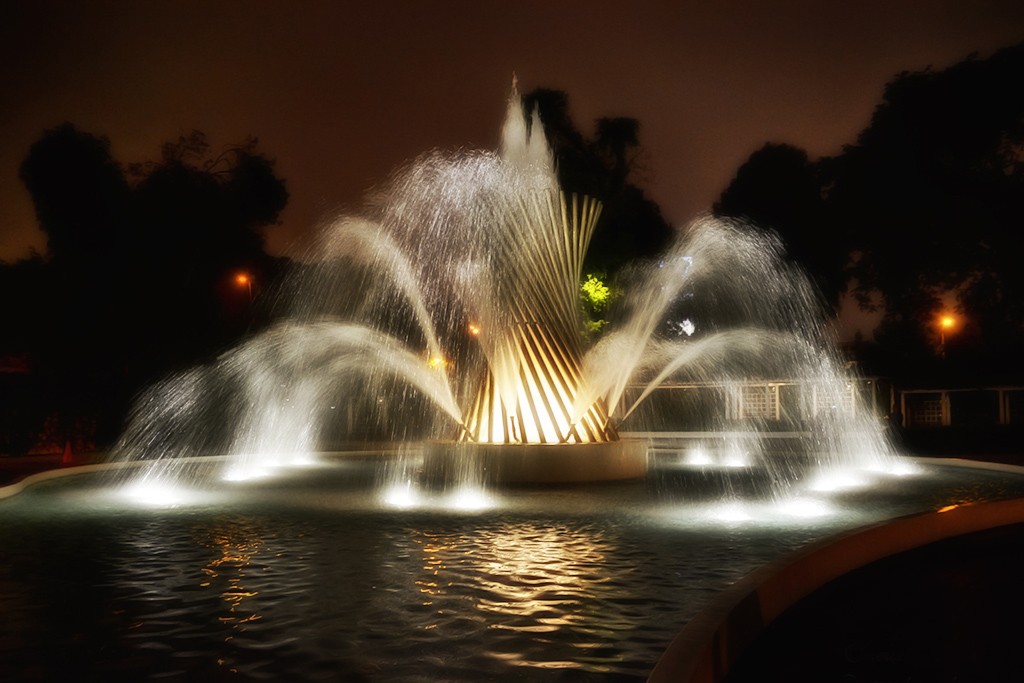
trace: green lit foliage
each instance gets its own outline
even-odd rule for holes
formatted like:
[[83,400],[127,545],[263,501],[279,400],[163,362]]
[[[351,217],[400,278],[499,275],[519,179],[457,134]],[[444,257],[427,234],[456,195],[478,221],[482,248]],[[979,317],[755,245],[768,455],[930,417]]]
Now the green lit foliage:
[[610,285],[605,282],[607,276],[603,273],[588,273],[580,284],[580,302],[584,317],[584,327],[588,336],[599,334],[609,322],[603,316],[610,304],[619,298],[622,293],[620,288],[614,284]]
[[602,311],[606,308],[611,296],[611,289],[597,276],[593,274],[588,274],[581,286],[581,292],[585,303],[596,311]]

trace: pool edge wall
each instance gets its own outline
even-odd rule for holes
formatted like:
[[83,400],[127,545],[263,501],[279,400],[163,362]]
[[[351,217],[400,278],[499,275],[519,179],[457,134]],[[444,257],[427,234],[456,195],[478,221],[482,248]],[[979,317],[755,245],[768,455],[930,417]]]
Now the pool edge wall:
[[494,444],[431,442],[424,445],[423,464],[425,479],[434,482],[447,482],[473,480],[500,485],[546,485],[628,480],[642,478],[648,473],[648,442],[644,440],[625,439],[620,441],[580,444]]
[[[841,576],[879,560],[942,540],[970,533],[1024,522],[1024,497],[1005,500],[955,506],[881,523],[823,540],[754,571],[720,594],[683,627],[660,658],[648,679],[648,683],[718,683],[726,677],[743,652],[762,634],[769,624],[797,602]],[[927,459],[930,465],[951,465],[1024,474],[1024,468],[956,460],[943,461]]]

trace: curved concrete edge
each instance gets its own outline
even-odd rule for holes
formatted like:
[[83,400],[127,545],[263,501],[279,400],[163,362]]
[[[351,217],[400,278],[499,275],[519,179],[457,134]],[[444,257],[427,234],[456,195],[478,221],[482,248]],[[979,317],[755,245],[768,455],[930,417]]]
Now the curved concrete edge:
[[621,440],[609,442],[578,444],[491,444],[431,442],[425,445],[423,452],[423,470],[427,481],[445,483],[473,477],[485,483],[501,485],[550,485],[627,480],[645,477],[648,470],[648,442],[644,440]]
[[[949,506],[939,510],[908,516],[843,533],[811,545],[751,573],[724,591],[683,628],[660,658],[648,679],[648,683],[717,683],[723,680],[739,657],[765,629],[768,625],[794,604],[839,577],[873,562],[941,540],[965,534],[1024,522],[1024,498]],[[958,460],[919,459],[933,465],[952,465],[1024,475],[1024,468],[1008,465]]]
[[82,474],[116,470],[139,466],[145,463],[145,461],[101,463],[58,468],[35,473],[6,486],[0,488],[0,501],[20,493],[31,486],[47,481]]
[[[4,500],[24,491],[31,486],[48,481],[82,474],[138,468],[154,464],[154,460],[120,460],[117,461],[84,465],[61,467],[31,474],[13,483],[0,487],[0,500]],[[405,452],[409,449],[387,448],[340,451],[326,451],[317,453],[318,458],[337,459],[365,457],[391,457]],[[227,461],[238,456],[230,455],[209,455],[177,458],[176,463],[214,463]],[[419,448],[417,444],[412,450]]]

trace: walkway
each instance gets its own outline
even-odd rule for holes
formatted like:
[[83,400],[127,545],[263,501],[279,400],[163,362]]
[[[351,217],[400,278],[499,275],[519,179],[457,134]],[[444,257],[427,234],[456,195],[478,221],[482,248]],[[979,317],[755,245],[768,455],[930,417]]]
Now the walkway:
[[1015,525],[943,541],[874,563],[843,577],[808,597],[778,619],[742,657],[727,679],[727,683],[786,681],[790,683],[870,683],[944,682],[1019,683],[1024,677],[1024,586],[1024,525]]

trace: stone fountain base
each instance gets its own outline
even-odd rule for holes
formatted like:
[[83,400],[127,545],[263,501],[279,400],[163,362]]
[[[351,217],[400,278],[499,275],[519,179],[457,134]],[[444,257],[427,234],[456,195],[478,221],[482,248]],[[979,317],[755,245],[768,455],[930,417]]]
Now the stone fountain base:
[[427,443],[424,448],[424,478],[431,482],[447,482],[472,479],[491,484],[524,485],[566,484],[634,479],[644,477],[648,469],[648,442],[640,440],[622,440],[613,442],[582,444],[492,444],[437,442]]

